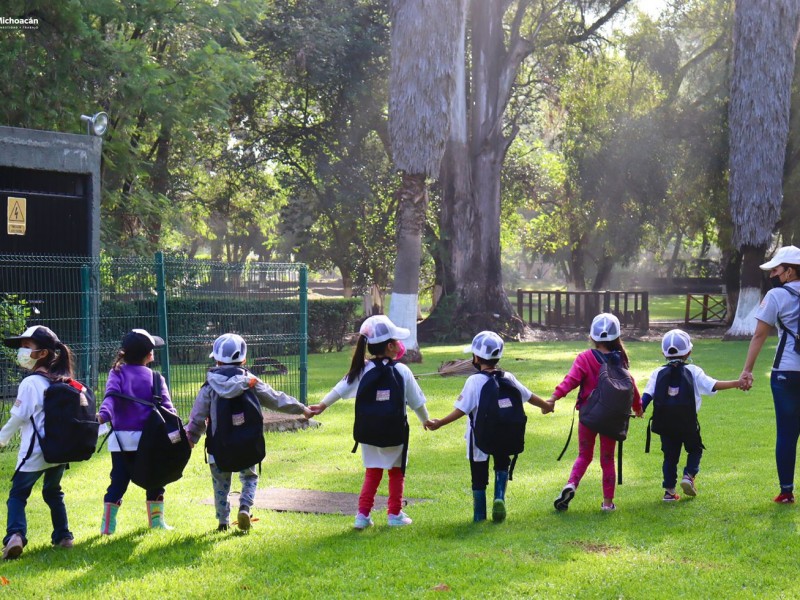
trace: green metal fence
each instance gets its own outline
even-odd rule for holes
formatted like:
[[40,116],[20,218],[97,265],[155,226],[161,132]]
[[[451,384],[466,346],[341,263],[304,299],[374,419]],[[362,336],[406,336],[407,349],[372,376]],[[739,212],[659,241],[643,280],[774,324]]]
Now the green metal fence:
[[[132,328],[143,328],[166,339],[166,348],[156,352],[154,367],[164,374],[174,402],[183,418],[188,416],[195,396],[212,361],[208,358],[213,340],[224,332],[240,333],[248,343],[248,367],[275,388],[289,393],[305,403],[307,390],[307,273],[305,265],[246,262],[236,264],[184,259],[157,253],[153,259],[0,255],[0,335],[16,335],[29,325],[40,324],[51,327],[75,354],[77,376],[92,387],[101,399],[108,371],[116,355],[122,336]],[[5,421],[23,373],[15,364],[15,353],[4,349],[0,355],[0,417]]]

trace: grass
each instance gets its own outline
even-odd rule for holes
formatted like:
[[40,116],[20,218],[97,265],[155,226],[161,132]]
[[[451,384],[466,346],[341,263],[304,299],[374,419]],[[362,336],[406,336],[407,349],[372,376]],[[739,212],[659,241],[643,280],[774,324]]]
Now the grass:
[[650,295],[648,303],[649,313],[651,322],[656,321],[683,321],[685,317],[686,299],[686,294],[681,295]]
[[[774,460],[774,416],[767,376],[771,348],[766,347],[758,366],[756,387],[746,394],[734,389],[705,400],[700,415],[706,447],[696,499],[665,506],[661,501],[660,451],[643,454],[645,421],[634,421],[625,449],[624,484],[617,489],[617,513],[601,513],[600,466],[594,461],[567,513],[555,513],[551,503],[565,482],[577,449],[575,440],[563,461],[554,461],[567,436],[574,394],[561,402],[552,416],[530,411],[527,444],[508,489],[508,522],[472,525],[469,473],[463,438],[463,420],[435,432],[424,432],[414,418],[405,494],[432,500],[407,509],[416,522],[408,528],[390,531],[383,515],[375,515],[376,527],[359,533],[352,530],[352,517],[256,511],[258,519],[250,535],[216,534],[213,507],[199,503],[212,497],[210,477],[200,452],[195,452],[183,479],[167,488],[166,515],[175,532],[147,531],[143,491],[133,486],[126,495],[115,537],[98,536],[102,499],[111,465],[107,452],[69,469],[63,483],[76,548],[66,551],[49,547],[49,518],[37,485],[28,506],[30,543],[21,560],[0,564],[0,575],[8,581],[0,590],[10,598],[155,597],[317,598],[506,597],[666,598],[677,594],[693,597],[793,597],[797,579],[790,565],[800,550],[798,507],[772,504],[777,488]],[[352,402],[342,401],[321,415],[322,428],[290,434],[268,434],[261,485],[358,493],[363,475],[360,456],[351,454]],[[510,344],[502,364],[540,395],[549,395],[584,344],[576,343]],[[697,340],[694,360],[714,377],[737,378],[746,350],[746,343]],[[311,356],[310,398],[318,400],[344,373],[350,356],[342,353]],[[441,417],[449,411],[464,382],[462,378],[421,377],[432,415]],[[629,343],[636,378],[642,388],[650,371],[661,363],[658,343]],[[417,373],[434,372],[440,361],[462,356],[459,346],[424,348],[425,364],[413,367]],[[15,457],[7,452],[0,454],[0,474],[6,495]]]

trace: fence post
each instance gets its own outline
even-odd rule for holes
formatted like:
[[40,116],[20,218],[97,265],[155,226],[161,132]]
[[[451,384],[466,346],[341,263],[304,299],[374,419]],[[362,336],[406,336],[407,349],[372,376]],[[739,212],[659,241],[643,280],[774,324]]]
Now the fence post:
[[162,252],[158,251],[155,255],[157,307],[159,327],[159,331],[165,342],[161,357],[162,373],[167,384],[167,388],[171,390],[170,378],[169,341],[169,336],[167,320],[166,292],[165,275],[164,256]]
[[88,386],[92,387],[91,374],[91,358],[90,348],[92,347],[91,332],[91,293],[90,284],[91,282],[89,265],[83,264],[80,269],[81,291],[80,339],[81,343],[80,362],[81,368],[79,378]]
[[308,301],[307,278],[307,266],[301,264],[299,274],[299,293],[300,315],[300,361],[299,370],[300,380],[299,384],[300,394],[299,400],[304,404],[307,404],[308,363]]
[[517,288],[517,313],[524,322],[525,319],[523,311],[523,293],[521,288]]
[[649,329],[649,292],[645,290],[642,294],[642,310],[643,316],[644,328]]

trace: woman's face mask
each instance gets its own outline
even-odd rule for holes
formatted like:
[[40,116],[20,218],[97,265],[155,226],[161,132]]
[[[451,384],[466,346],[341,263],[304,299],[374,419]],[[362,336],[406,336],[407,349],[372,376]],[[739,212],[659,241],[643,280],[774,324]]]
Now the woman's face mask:
[[28,370],[32,370],[35,366],[39,359],[31,356],[32,352],[39,352],[34,349],[22,347],[18,349],[17,356],[17,364],[21,367]]

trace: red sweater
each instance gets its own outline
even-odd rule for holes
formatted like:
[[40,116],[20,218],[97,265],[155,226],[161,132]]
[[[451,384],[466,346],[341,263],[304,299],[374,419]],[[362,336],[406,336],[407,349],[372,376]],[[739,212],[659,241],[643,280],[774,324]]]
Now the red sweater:
[[[564,397],[575,388],[580,387],[576,404],[579,409],[597,385],[601,364],[595,356],[592,350],[588,349],[578,355],[568,373],[563,380],[555,389],[554,394],[558,400]],[[634,397],[632,408],[637,414],[641,409],[641,397],[634,380]]]

